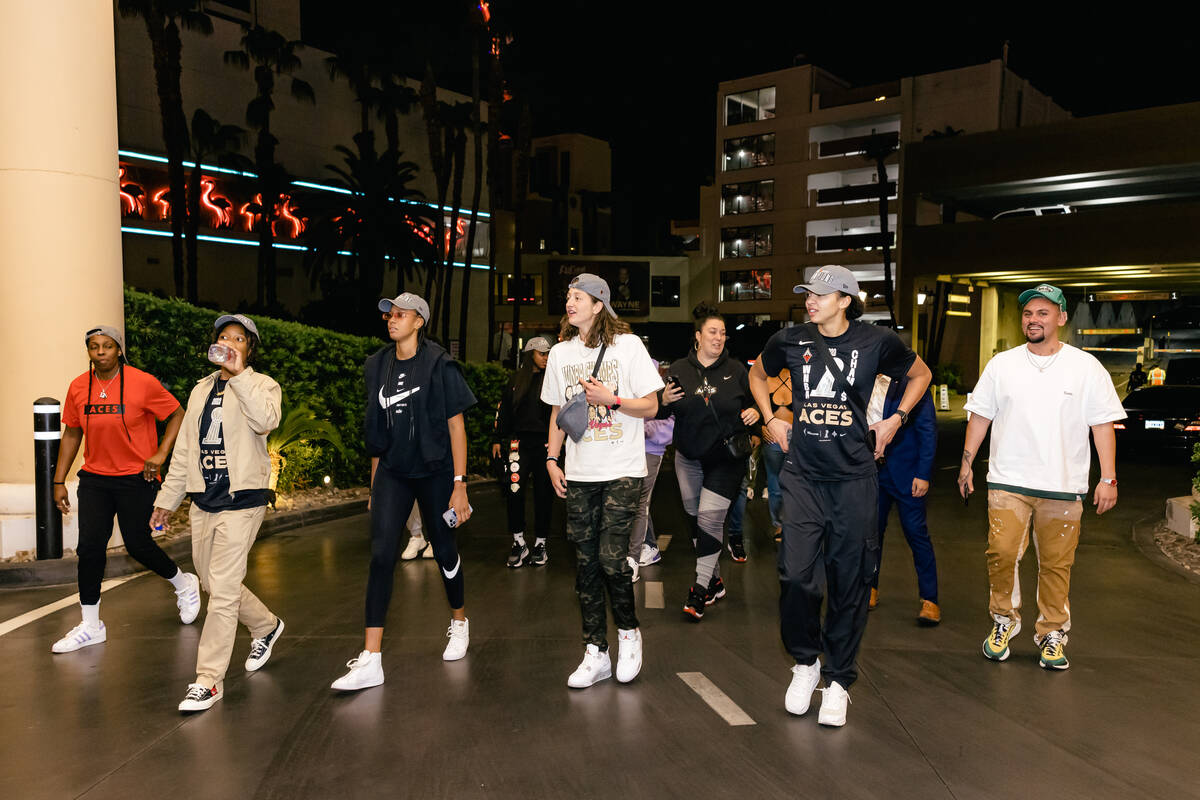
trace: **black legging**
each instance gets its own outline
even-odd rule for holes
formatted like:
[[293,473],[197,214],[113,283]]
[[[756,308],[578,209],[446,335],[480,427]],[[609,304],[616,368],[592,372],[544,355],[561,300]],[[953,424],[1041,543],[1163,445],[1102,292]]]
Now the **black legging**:
[[426,527],[426,536],[431,541],[435,558],[440,566],[447,597],[451,610],[464,607],[464,584],[461,561],[456,546],[454,535],[442,516],[448,508],[453,488],[453,474],[447,471],[423,478],[400,478],[381,466],[376,471],[371,491],[371,509],[370,513],[372,546],[365,605],[366,628],[383,627],[392,593],[395,567],[406,522],[415,501],[418,505]]
[[[503,489],[506,496],[509,533],[525,532],[525,502],[530,486],[533,491],[535,536],[544,540],[548,536],[552,507],[552,487],[546,467],[546,444],[545,431],[540,434],[527,434],[502,443],[502,458],[506,460],[508,467],[505,477],[507,484]],[[519,439],[518,449],[514,451],[510,443]],[[515,461],[511,458],[514,452],[520,457]]]
[[79,539],[77,547],[80,602],[84,605],[96,605],[100,599],[100,587],[105,572],[107,546],[112,534],[114,514],[117,519],[127,552],[138,561],[167,580],[177,575],[178,567],[153,540],[149,523],[158,486],[157,481],[147,481],[139,474],[120,476],[102,476],[80,470],[78,491]]

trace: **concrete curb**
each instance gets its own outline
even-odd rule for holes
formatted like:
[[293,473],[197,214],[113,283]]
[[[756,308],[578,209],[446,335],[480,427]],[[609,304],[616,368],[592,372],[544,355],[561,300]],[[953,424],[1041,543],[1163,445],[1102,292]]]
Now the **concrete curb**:
[[1146,558],[1159,567],[1182,576],[1189,582],[1195,584],[1200,584],[1200,576],[1179,564],[1164,554],[1155,541],[1155,529],[1158,522],[1163,518],[1159,515],[1151,515],[1135,522],[1132,527],[1132,537],[1136,546]]
[[[26,587],[74,584],[77,579],[77,558],[70,557],[51,560],[0,564],[0,588]],[[308,525],[365,513],[367,509],[366,498],[313,509],[282,513],[265,520],[256,538],[263,539],[275,534]],[[111,578],[130,574],[144,570],[144,566],[123,551],[109,552],[106,563],[105,578]],[[177,562],[189,560],[191,553],[190,533],[161,545],[165,553]]]

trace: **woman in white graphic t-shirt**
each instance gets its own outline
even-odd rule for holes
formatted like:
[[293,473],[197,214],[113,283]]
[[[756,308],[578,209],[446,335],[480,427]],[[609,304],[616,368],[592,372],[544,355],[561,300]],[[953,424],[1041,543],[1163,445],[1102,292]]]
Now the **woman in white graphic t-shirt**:
[[[546,466],[556,493],[567,500],[567,537],[577,548],[577,592],[581,608],[585,654],[580,666],[568,677],[568,686],[582,689],[613,675],[608,649],[605,596],[606,590],[620,637],[616,675],[619,682],[630,682],[642,668],[642,640],[636,617],[631,571],[626,556],[646,466],[643,420],[654,416],[658,408],[656,393],[664,387],[655,364],[641,342],[611,309],[609,284],[599,277],[584,272],[571,282],[566,301],[566,316],[561,329],[561,342],[551,349],[540,396],[551,408]],[[582,391],[588,403],[588,427],[578,441],[571,440],[557,424],[558,410],[571,398]],[[559,460],[566,439],[566,462]]]

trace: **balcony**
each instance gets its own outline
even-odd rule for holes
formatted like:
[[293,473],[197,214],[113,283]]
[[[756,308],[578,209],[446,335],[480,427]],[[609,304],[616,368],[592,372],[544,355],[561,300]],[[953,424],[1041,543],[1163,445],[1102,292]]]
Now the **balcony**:
[[[870,200],[877,200],[879,196],[879,183],[866,183],[857,185],[837,187],[817,190],[816,205],[843,203]],[[895,181],[889,181],[887,185],[888,199],[896,198],[897,193],[897,185]]]
[[878,140],[884,147],[889,146],[893,149],[899,146],[899,132],[884,132],[883,133],[863,135],[834,140],[820,142],[818,148],[818,158],[865,154],[868,146],[873,140]]
[[[811,252],[827,252],[861,250],[869,248],[881,248],[886,244],[894,247],[895,239],[895,232],[889,231],[885,238],[882,232],[809,237]],[[811,249],[815,239],[815,250]]]

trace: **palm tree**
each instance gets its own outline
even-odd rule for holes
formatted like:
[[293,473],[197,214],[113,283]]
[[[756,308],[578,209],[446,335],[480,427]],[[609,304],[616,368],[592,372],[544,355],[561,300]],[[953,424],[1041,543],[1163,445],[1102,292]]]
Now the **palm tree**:
[[513,210],[515,227],[514,235],[513,282],[515,289],[514,293],[512,326],[513,344],[510,355],[515,369],[518,349],[516,343],[519,330],[521,301],[522,269],[521,255],[523,226],[522,221],[528,196],[532,138],[532,119],[528,100],[522,98],[516,140],[516,163],[514,181],[514,193]]
[[437,99],[437,88],[432,63],[427,62],[420,90],[420,100],[429,144],[431,165],[435,174],[437,197],[437,209],[433,227],[436,255],[427,267],[424,296],[428,302],[433,289],[435,276],[439,274],[438,269],[445,263],[442,259],[442,250],[444,246],[444,208],[451,175],[451,165],[447,155],[443,117]]
[[[483,180],[481,101],[480,51],[487,39],[487,23],[491,13],[482,6],[477,6],[472,15],[473,36],[471,41],[472,55],[472,95],[470,120],[473,132],[473,159],[474,179],[471,212],[466,243],[466,268],[464,272],[460,306],[459,333],[459,356],[464,362],[467,358],[467,322],[470,300],[470,286],[473,269],[472,262]],[[494,314],[494,307],[489,303],[490,313]],[[489,338],[491,327],[489,323],[488,332]]]
[[331,422],[317,417],[314,411],[305,405],[290,406],[282,413],[280,425],[267,436],[266,444],[272,466],[269,481],[269,491],[274,493],[279,476],[286,463],[285,452],[293,445],[311,441],[323,441],[331,445],[336,452],[345,457],[348,453],[337,429]]
[[201,202],[205,180],[201,165],[205,159],[215,160],[220,167],[248,170],[252,165],[249,159],[237,154],[247,132],[239,126],[222,124],[202,109],[197,109],[193,114],[190,136],[190,157],[194,164],[191,173],[187,191],[187,300],[194,304],[198,302],[198,233],[201,211]]
[[[275,152],[278,141],[271,131],[271,114],[275,107],[273,98],[276,79],[291,75],[303,65],[296,53],[304,46],[300,41],[286,39],[281,33],[257,25],[244,28],[240,50],[225,51],[224,62],[248,71],[254,63],[255,97],[247,104],[246,121],[258,133],[253,151],[261,198],[261,214],[257,216],[256,229],[259,238],[258,273],[256,300],[259,307],[273,308],[277,306],[277,269],[273,241],[272,225],[278,216],[276,208],[282,189],[286,184],[284,171],[275,161]],[[312,86],[299,78],[291,77],[290,92],[295,100],[316,103]]]
[[[151,43],[163,138],[168,160],[168,183],[171,196],[178,199],[185,196],[185,176],[183,163],[189,147],[187,121],[184,113],[181,88],[182,52],[181,28],[209,35],[213,29],[211,19],[198,8],[198,0],[118,0],[118,11],[127,18],[142,17]],[[181,203],[174,203],[171,218],[173,275],[176,295],[183,295],[185,286],[183,236],[185,215]]]
[[452,285],[462,202],[466,154],[466,130],[471,118],[471,106],[467,103],[439,104],[439,111],[442,115],[447,149],[450,154],[452,179],[450,219],[445,239],[446,256],[443,277],[443,288],[439,296],[437,306],[441,312],[442,334],[443,341],[449,341]]

